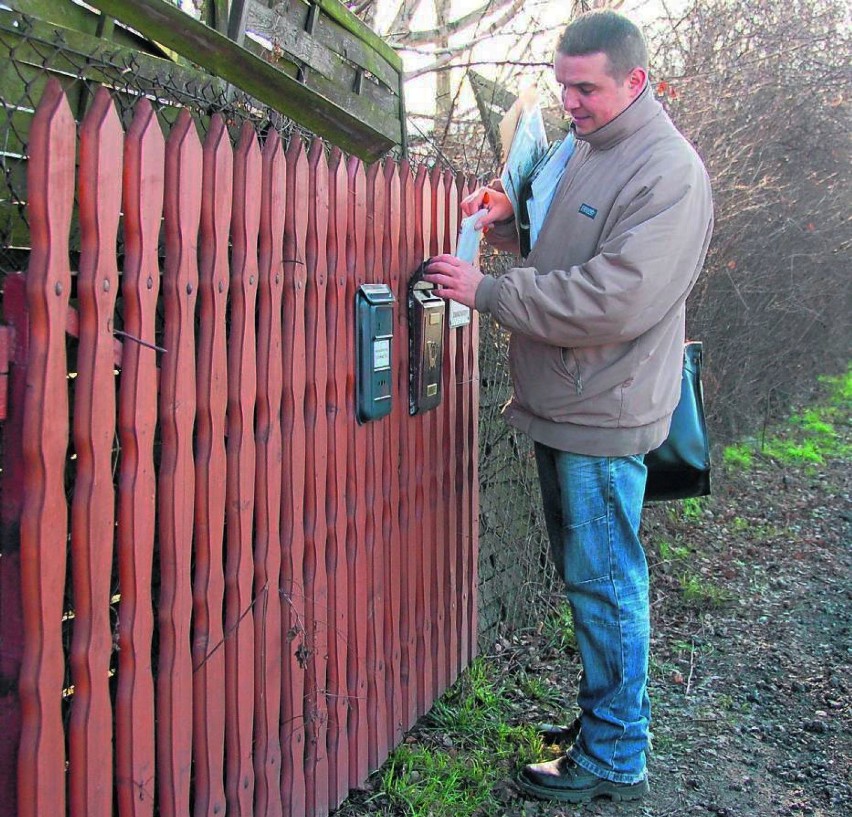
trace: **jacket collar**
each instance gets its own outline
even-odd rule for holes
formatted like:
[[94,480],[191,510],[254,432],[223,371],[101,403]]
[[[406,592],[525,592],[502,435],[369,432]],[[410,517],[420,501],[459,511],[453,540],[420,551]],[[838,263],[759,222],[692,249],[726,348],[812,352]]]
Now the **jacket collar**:
[[662,112],[662,106],[652,95],[649,82],[646,81],[645,87],[636,99],[620,114],[607,124],[590,134],[581,136],[575,133],[577,139],[588,143],[591,148],[597,150],[607,150],[614,147],[633,133],[644,126]]

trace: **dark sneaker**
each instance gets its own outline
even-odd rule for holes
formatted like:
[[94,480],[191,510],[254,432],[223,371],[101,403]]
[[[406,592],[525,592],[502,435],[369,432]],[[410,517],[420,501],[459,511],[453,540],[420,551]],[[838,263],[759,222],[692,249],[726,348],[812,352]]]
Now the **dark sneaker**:
[[599,797],[607,797],[614,801],[625,801],[642,799],[649,791],[648,780],[644,779],[634,784],[616,783],[596,776],[579,767],[567,755],[552,761],[524,766],[518,781],[521,789],[526,792],[542,799],[563,801],[573,803],[583,803]]

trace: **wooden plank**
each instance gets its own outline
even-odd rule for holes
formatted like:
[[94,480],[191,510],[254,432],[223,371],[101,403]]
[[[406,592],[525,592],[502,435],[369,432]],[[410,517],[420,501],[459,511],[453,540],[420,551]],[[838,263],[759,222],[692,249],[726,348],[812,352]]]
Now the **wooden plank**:
[[180,817],[189,813],[189,791],[192,768],[191,731],[184,726],[192,717],[192,667],[189,626],[192,608],[191,568],[195,482],[193,462],[193,430],[196,408],[195,343],[194,321],[198,283],[196,248],[201,206],[202,151],[189,111],[182,112],[167,141],[164,203],[166,256],[162,282],[165,311],[163,345],[167,352],[161,361],[160,392],[161,453],[158,496],[160,589],[158,616],[160,646],[157,679],[157,764],[159,775],[158,798],[162,817]]
[[[328,80],[351,75],[351,81],[345,86],[352,90],[356,67],[370,72],[388,89],[395,93],[400,73],[400,61],[389,62],[329,16],[321,13],[311,31],[306,30],[309,16],[316,4],[300,2],[268,6],[252,1],[246,29],[273,43],[273,51],[283,51],[286,59],[296,59],[322,74]],[[388,98],[386,89],[383,95]]]
[[285,233],[284,243],[285,277],[284,307],[282,435],[286,441],[282,474],[281,538],[283,553],[281,584],[282,612],[282,640],[285,651],[282,668],[282,702],[281,725],[282,765],[281,790],[284,814],[302,814],[305,809],[304,746],[305,740],[304,708],[306,647],[304,621],[305,598],[302,584],[304,552],[303,502],[305,483],[305,433],[303,405],[306,385],[305,363],[304,306],[306,277],[304,259],[306,220],[304,203],[308,194],[308,171],[302,143],[298,137],[293,137],[287,151]]
[[[417,565],[414,557],[417,528],[414,521],[415,474],[415,456],[417,418],[411,418],[408,412],[409,396],[409,329],[407,304],[400,303],[395,339],[399,353],[399,369],[397,374],[395,398],[399,412],[397,417],[399,442],[399,532],[401,553],[399,557],[400,605],[399,621],[401,710],[399,715],[403,730],[408,730],[417,718],[416,645],[417,620],[416,615],[416,597]],[[409,162],[403,161],[399,165],[400,193],[399,209],[395,217],[399,220],[399,233],[398,266],[401,272],[397,291],[400,300],[406,299],[408,282],[420,259],[414,254],[414,185]]]
[[[350,433],[347,461],[347,557],[349,586],[352,590],[349,596],[349,647],[347,655],[347,682],[350,698],[350,708],[348,722],[350,785],[353,789],[367,779],[369,768],[367,693],[367,609],[368,565],[366,546],[367,508],[365,498],[368,426],[359,426],[355,414],[355,391],[354,376],[347,379],[347,425]],[[348,188],[347,249],[347,303],[354,305],[358,286],[366,282],[365,242],[367,217],[366,179],[362,163],[352,157],[347,166]],[[347,313],[348,360],[355,361],[355,309],[350,307]]]
[[340,151],[333,148],[329,158],[328,277],[326,304],[326,325],[329,366],[326,402],[328,418],[328,464],[326,481],[328,542],[326,558],[329,591],[328,662],[328,714],[327,751],[329,762],[329,806],[336,809],[349,792],[349,745],[347,735],[348,696],[347,677],[347,629],[348,599],[346,539],[347,524],[346,491],[348,444],[345,388],[352,369],[348,355],[347,316],[353,306],[346,298],[347,276],[346,264],[347,174]]
[[307,386],[304,404],[306,442],[304,519],[305,537],[305,555],[303,570],[308,656],[305,699],[306,738],[305,771],[307,798],[306,814],[323,815],[327,813],[329,788],[326,740],[328,714],[325,695],[328,630],[328,591],[325,558],[327,527],[325,515],[325,495],[328,448],[327,416],[325,410],[325,395],[327,384],[327,345],[325,315],[327,280],[326,244],[328,211],[328,172],[322,141],[314,140],[309,151],[308,219],[305,252],[307,279],[305,302],[305,330]]
[[229,290],[229,232],[233,191],[233,152],[223,117],[214,115],[203,148],[202,201],[199,240],[199,290],[195,467],[196,474],[192,652],[193,670],[193,751],[195,772],[194,817],[211,817],[225,812],[224,769],[225,723],[225,661],[223,614],[225,583],[223,567],[227,460],[226,456],[227,360],[227,305]]
[[152,347],[156,340],[156,308],[159,290],[158,241],[163,205],[164,175],[164,140],[151,104],[144,100],[139,103],[125,140],[123,190],[125,256],[122,277],[123,331],[144,343],[127,342],[123,354],[118,411],[119,443],[122,451],[117,492],[118,512],[117,547],[121,596],[118,627],[119,663],[116,703],[116,786],[121,817],[152,817],[154,810],[155,770],[155,747],[154,686],[151,663],[153,620],[151,590],[155,530],[156,484],[153,449],[157,416],[157,384],[156,353]]
[[[433,553],[430,578],[430,625],[432,629],[432,653],[434,658],[432,682],[432,700],[444,693],[447,670],[447,651],[445,622],[446,588],[445,580],[447,549],[443,519],[447,509],[444,503],[442,480],[443,465],[434,454],[434,441],[428,459],[428,472],[429,476],[427,509],[431,539],[430,548]],[[442,169],[436,164],[429,173],[432,219],[430,237],[430,256],[446,251],[446,205]],[[427,414],[428,440],[439,441],[442,430],[441,415],[446,406],[447,395],[444,391],[442,398],[442,407]]]
[[[415,447],[415,524],[417,533],[414,550],[417,575],[416,621],[417,625],[417,716],[425,714],[433,703],[432,691],[432,636],[431,615],[433,610],[430,584],[432,553],[434,544],[431,535],[431,509],[428,503],[427,490],[428,475],[426,471],[427,457],[432,445],[429,424],[430,412],[411,419],[417,428]],[[422,165],[418,170],[414,186],[415,202],[414,218],[415,230],[415,253],[423,259],[429,254],[426,248],[430,239],[432,218],[430,204],[431,200],[427,169]]]
[[107,35],[104,17],[96,12],[77,3],[66,0],[4,0],[4,5],[9,6],[12,10],[21,12],[34,19],[38,19],[50,24],[53,29],[57,26],[82,32],[95,37],[104,37],[122,45],[145,51],[158,53],[161,49],[155,44],[141,37],[137,33],[122,26],[112,26],[112,31]]
[[344,107],[312,91],[266,62],[163,0],[93,0],[92,4],[143,33],[152,39],[187,55],[204,68],[239,87],[297,122],[345,149],[366,157],[378,156],[400,141],[401,133],[398,126],[391,132],[376,129],[379,124],[360,121]]
[[[32,78],[24,74],[28,95],[7,95],[9,100],[33,99],[32,80],[49,72],[66,83],[73,83],[79,76],[114,87],[119,91],[127,91],[125,66],[134,66],[134,90],[154,98],[160,97],[163,75],[167,75],[172,84],[184,88],[192,95],[199,95],[206,89],[225,91],[227,84],[225,80],[186,65],[180,65],[167,58],[142,52],[132,45],[122,44],[68,28],[57,31],[57,26],[27,14],[0,9],[0,47],[15,54],[14,66],[9,59],[5,70],[0,70],[0,88],[6,94],[10,82],[22,82],[18,74],[23,65],[34,69]],[[46,47],[54,51],[49,66],[45,66],[44,51]],[[73,94],[87,93],[86,88],[75,82]],[[61,37],[62,49],[56,50],[57,35]],[[70,105],[75,106],[75,96],[69,96]]]
[[80,130],[79,216],[81,225],[81,251],[77,281],[79,332],[74,410],[74,446],[77,455],[71,518],[71,542],[75,615],[70,654],[71,676],[74,688],[69,729],[69,802],[71,815],[98,817],[111,815],[113,782],[111,757],[104,757],[103,743],[112,741],[112,712],[108,682],[112,644],[110,606],[114,519],[112,448],[115,431],[115,380],[113,372],[113,314],[118,286],[115,248],[121,199],[123,132],[108,90],[100,88]]
[[[458,384],[457,351],[461,338],[458,330],[449,328],[448,319],[445,326],[445,335],[442,385],[445,402],[442,412],[443,475],[442,480],[445,531],[444,536],[447,546],[445,569],[445,584],[447,592],[442,630],[447,651],[447,663],[444,681],[445,688],[450,686],[459,675],[458,577],[459,541],[458,519],[462,496],[459,484],[456,479],[458,418],[461,411],[460,401],[461,389]],[[458,233],[459,200],[454,174],[446,169],[443,175],[445,202],[445,243],[451,253],[455,251]]]
[[[74,191],[75,151],[76,134],[74,120],[58,81],[49,83],[37,110],[30,137],[29,214],[32,234],[32,249],[27,276],[27,305],[30,317],[30,351],[27,367],[27,389],[24,410],[23,449],[25,498],[21,521],[21,577],[25,645],[19,687],[23,715],[18,774],[18,809],[21,817],[65,812],[65,764],[64,737],[60,705],[64,666],[61,632],[66,565],[67,509],[64,487],[65,461],[69,439],[68,400],[66,375],[65,326],[71,282],[67,243]],[[48,416],[43,407],[52,407]]]
[[0,431],[2,435],[3,467],[0,473],[0,611],[0,681],[5,691],[0,697],[0,799],[13,815],[18,813],[17,774],[22,712],[18,686],[24,649],[23,628],[23,603],[21,593],[21,567],[20,536],[21,515],[24,502],[24,464],[22,447],[25,397],[27,388],[26,371],[29,337],[26,304],[26,279],[21,273],[7,273],[4,279],[2,315],[11,337],[8,383],[8,410]]
[[255,433],[257,460],[255,519],[254,593],[255,597],[255,814],[259,817],[281,817],[281,748],[279,732],[282,651],[281,632],[281,608],[278,590],[281,570],[280,517],[282,486],[281,464],[283,451],[280,417],[283,384],[282,373],[282,307],[284,280],[283,251],[285,188],[285,162],[280,137],[274,131],[267,135],[262,154],[262,171],[258,274],[257,405]]
[[[457,520],[456,597],[457,610],[456,629],[458,636],[458,645],[456,651],[459,672],[469,661],[470,621],[468,605],[470,576],[468,555],[471,547],[471,507],[472,497],[470,481],[472,473],[471,464],[471,445],[470,426],[478,421],[471,413],[471,392],[472,386],[471,355],[477,352],[471,349],[472,334],[470,324],[457,330],[456,363],[457,417],[454,463],[455,467],[455,481],[458,487],[459,511]],[[471,192],[464,177],[460,176],[457,182],[460,201]]]
[[253,806],[254,772],[252,757],[254,694],[254,625],[252,590],[254,571],[252,553],[255,469],[256,462],[253,425],[256,396],[256,357],[255,308],[257,293],[257,246],[260,214],[261,156],[255,132],[250,123],[244,123],[234,158],[234,184],[231,226],[231,268],[228,357],[227,470],[225,595],[226,727],[226,796],[229,813],[250,817]]
[[226,33],[228,37],[238,45],[242,45],[244,40],[248,10],[250,0],[230,0],[230,9],[227,15],[227,25],[225,30],[218,28],[221,33]]
[[468,551],[469,579],[464,588],[467,597],[463,597],[469,611],[469,642],[466,656],[469,664],[478,654],[477,644],[478,628],[478,593],[479,487],[478,461],[479,457],[479,431],[478,427],[479,409],[479,320],[477,311],[473,310],[470,328],[471,368],[470,390],[471,402],[469,427],[470,443],[470,476],[468,482],[471,493],[471,511],[470,544]]
[[399,127],[400,101],[396,89],[392,92],[385,86],[372,79],[362,69],[354,67],[297,27],[288,29],[289,39],[285,49],[278,48],[278,40],[273,40],[274,48],[270,51],[265,44],[252,37],[246,37],[243,47],[248,51],[313,91],[343,107],[354,117],[370,122],[377,131],[392,133]]
[[331,18],[337,22],[348,31],[354,34],[370,48],[380,54],[382,58],[402,72],[402,62],[401,58],[388,43],[375,32],[367,26],[341,3],[336,0],[317,0],[317,5]]
[[[385,560],[385,632],[386,696],[388,709],[388,726],[387,737],[389,750],[401,740],[403,735],[400,626],[401,602],[401,571],[402,551],[399,521],[400,483],[400,436],[397,432],[401,416],[408,416],[408,400],[400,401],[394,393],[391,417],[383,424],[384,450],[382,469],[382,519]],[[401,287],[399,248],[400,181],[396,161],[388,160],[383,164],[381,180],[384,190],[382,261],[383,277],[397,297],[395,310],[395,334],[392,346],[392,393],[396,392],[398,383],[407,379],[407,348],[400,344],[398,328],[406,313]]]
[[[368,747],[370,769],[377,769],[387,753],[387,709],[385,695],[384,624],[385,579],[382,537],[381,490],[382,481],[383,429],[379,422],[367,423],[366,473],[363,491],[366,513],[365,545],[368,564],[367,607],[368,625],[367,654],[367,709],[369,742]],[[365,266],[367,281],[381,281],[381,251],[383,228],[382,210],[384,199],[383,186],[377,184],[379,165],[374,163],[366,170],[366,191],[367,213],[365,249]]]

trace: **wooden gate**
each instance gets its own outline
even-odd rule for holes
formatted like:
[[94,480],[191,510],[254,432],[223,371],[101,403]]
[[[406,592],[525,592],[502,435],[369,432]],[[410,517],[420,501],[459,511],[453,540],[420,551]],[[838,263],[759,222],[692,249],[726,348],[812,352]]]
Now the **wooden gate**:
[[[218,115],[201,144],[189,112],[183,111],[165,141],[150,103],[141,100],[125,134],[107,91],[100,88],[79,132],[58,83],[49,81],[33,122],[28,149],[29,269],[5,275],[0,355],[4,395],[0,580],[0,813],[22,815],[325,815],[374,769],[472,658],[476,646],[477,404],[476,322],[445,334],[443,404],[422,416],[408,416],[406,279],[425,256],[453,249],[466,181],[438,168],[413,171],[405,162],[364,165],[317,141],[307,147],[295,136],[286,147],[273,131],[263,141],[246,125],[235,147]],[[380,421],[359,425],[355,418],[354,291],[363,282],[388,282],[397,297],[393,346],[393,412]],[[69,235],[79,235],[79,255],[69,252]]]

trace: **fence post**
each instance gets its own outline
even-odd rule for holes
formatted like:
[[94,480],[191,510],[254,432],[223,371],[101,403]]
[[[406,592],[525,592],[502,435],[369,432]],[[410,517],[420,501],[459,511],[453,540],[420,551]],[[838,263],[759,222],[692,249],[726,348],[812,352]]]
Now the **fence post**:
[[7,415],[2,427],[3,468],[0,474],[0,804],[0,813],[14,817],[17,813],[17,770],[19,743],[21,735],[21,709],[18,686],[24,645],[21,588],[20,529],[23,501],[23,456],[22,445],[28,340],[25,279],[21,273],[9,273],[4,280],[3,319],[8,325],[9,359]]
[[223,545],[225,520],[226,472],[227,347],[226,308],[229,291],[229,236],[233,187],[233,156],[229,135],[221,115],[212,118],[203,149],[203,168],[199,259],[199,288],[195,465],[195,537],[193,591],[194,624],[192,638],[193,684],[193,753],[195,769],[195,815],[211,815],[226,810],[224,780],[225,708],[225,660],[223,617],[224,584]]
[[280,576],[281,563],[280,526],[283,445],[280,418],[283,385],[282,344],[283,254],[285,175],[284,156],[280,138],[274,130],[267,136],[262,155],[261,211],[260,218],[257,362],[256,486],[254,562],[255,630],[255,803],[257,817],[282,817],[280,788],[282,755],[278,725],[281,709],[281,676],[282,664]]
[[326,308],[326,324],[329,355],[329,372],[327,393],[328,433],[327,507],[329,540],[326,554],[329,586],[328,738],[330,806],[335,807],[345,799],[349,789],[349,745],[347,735],[348,692],[346,675],[348,595],[346,553],[346,473],[348,442],[346,425],[345,386],[349,371],[347,355],[347,314],[351,305],[346,299],[346,253],[347,175],[341,152],[335,148],[331,153],[329,164],[328,276]]
[[121,816],[150,817],[154,810],[155,774],[155,741],[154,686],[151,656],[154,624],[151,594],[155,532],[156,480],[154,465],[154,443],[157,418],[157,377],[155,345],[156,335],[156,308],[159,291],[158,240],[163,207],[164,169],[164,140],[151,103],[144,99],[137,104],[134,118],[125,140],[123,193],[125,252],[122,288],[125,333],[141,341],[125,343],[118,409],[119,442],[122,452],[118,481],[118,565],[121,596],[118,628],[119,646],[119,668],[116,701],[116,785]]
[[260,214],[260,186],[261,156],[253,126],[245,123],[234,158],[234,197],[231,226],[232,245],[228,353],[227,533],[225,579],[226,759],[226,793],[229,813],[246,817],[252,814],[254,771],[252,760],[252,734],[254,707],[254,641],[252,527],[254,512],[255,463],[254,414],[256,395],[255,307],[257,294],[257,244]]
[[282,563],[280,590],[282,602],[282,642],[283,646],[281,734],[282,758],[281,794],[284,813],[301,814],[305,807],[304,743],[305,739],[304,707],[306,654],[304,617],[305,603],[302,571],[305,545],[303,522],[305,435],[303,404],[305,393],[305,333],[299,330],[299,321],[303,320],[306,278],[304,253],[306,225],[307,165],[301,140],[294,135],[286,153],[286,195],[284,248],[285,282],[283,317],[284,332],[282,342],[283,380],[282,411],[282,436],[287,442],[282,463],[281,535]]
[[192,664],[190,640],[190,624],[192,608],[191,575],[195,481],[193,458],[193,434],[196,406],[195,343],[194,321],[198,287],[197,246],[201,201],[202,152],[192,118],[187,110],[182,110],[166,144],[165,203],[166,258],[162,284],[165,310],[165,330],[159,394],[162,443],[158,494],[160,591],[158,609],[160,644],[157,684],[157,748],[159,805],[162,817],[184,817],[189,811],[192,764],[192,730],[185,727],[192,717]]
[[75,168],[76,128],[67,100],[57,80],[50,79],[35,115],[30,133],[28,177],[31,253],[27,276],[27,299],[30,322],[30,337],[23,433],[24,477],[24,503],[21,525],[21,581],[24,616],[24,653],[19,685],[23,717],[18,772],[19,814],[23,817],[65,813],[65,738],[62,721],[61,700],[65,666],[61,628],[65,584],[68,511],[65,490],[65,473],[69,434],[69,421],[65,327],[67,321],[71,282],[68,254],[68,239],[72,210]]
[[69,801],[71,815],[105,817],[111,814],[113,794],[112,757],[102,749],[112,742],[113,724],[108,678],[113,644],[110,617],[110,598],[115,515],[112,482],[112,450],[115,433],[115,383],[113,356],[113,315],[118,284],[115,248],[121,200],[123,131],[108,91],[100,87],[80,129],[79,205],[80,209],[81,251],[77,287],[79,306],[79,337],[73,418],[74,445],[77,456],[73,496],[71,542],[75,613],[70,658],[74,693],[68,730],[70,762]]

